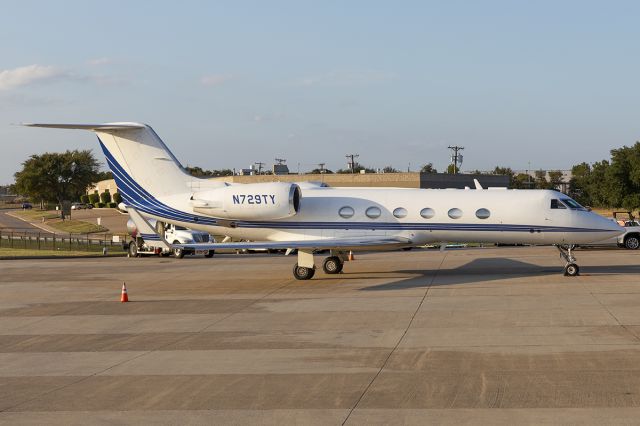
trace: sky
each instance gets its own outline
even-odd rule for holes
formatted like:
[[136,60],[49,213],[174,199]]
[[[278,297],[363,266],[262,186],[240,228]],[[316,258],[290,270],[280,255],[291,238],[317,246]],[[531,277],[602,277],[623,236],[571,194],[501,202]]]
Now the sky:
[[465,146],[463,170],[489,170],[498,165],[521,169],[567,169],[578,163],[608,159],[610,150],[640,140],[640,2],[632,1],[369,1],[137,1],[90,1],[38,2],[4,2],[0,16],[0,184],[8,184],[30,154],[90,148],[103,163],[95,136],[89,132],[19,127],[15,124],[30,122],[96,123],[118,121],[138,121],[151,125],[183,164],[207,169],[244,168],[255,162],[274,163],[274,158],[286,158],[291,171],[309,171],[324,162],[329,169],[346,168],[346,154],[359,154],[359,162],[366,166],[416,170],[430,161],[440,171],[449,163],[449,145]]

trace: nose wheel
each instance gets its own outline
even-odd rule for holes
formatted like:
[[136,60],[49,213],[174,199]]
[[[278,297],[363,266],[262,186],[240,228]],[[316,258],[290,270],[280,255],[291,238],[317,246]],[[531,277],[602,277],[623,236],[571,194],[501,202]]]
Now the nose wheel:
[[570,263],[565,266],[564,271],[564,275],[567,276],[575,276],[579,275],[579,266],[574,263]]
[[576,262],[576,258],[574,257],[572,252],[576,245],[558,245],[556,246],[560,253],[560,256],[564,259],[566,263],[564,269],[564,276],[579,276],[579,267]]

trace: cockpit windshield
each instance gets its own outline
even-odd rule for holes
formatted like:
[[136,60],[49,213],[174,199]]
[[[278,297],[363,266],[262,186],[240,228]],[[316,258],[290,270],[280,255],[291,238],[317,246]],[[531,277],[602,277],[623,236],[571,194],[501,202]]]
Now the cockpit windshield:
[[579,204],[579,203],[574,200],[570,198],[564,198],[560,200],[570,208],[574,210],[585,210],[585,208]]
[[574,200],[570,198],[563,198],[561,199],[551,199],[550,206],[551,209],[566,209],[568,208],[574,210],[587,210]]

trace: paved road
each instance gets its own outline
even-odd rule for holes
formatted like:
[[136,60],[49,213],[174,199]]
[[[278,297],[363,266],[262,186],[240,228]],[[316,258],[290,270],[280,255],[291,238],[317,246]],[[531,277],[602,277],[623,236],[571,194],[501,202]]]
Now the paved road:
[[15,229],[20,230],[29,230],[40,231],[45,232],[40,229],[28,223],[17,218],[11,216],[6,213],[13,211],[11,210],[0,210],[0,230],[11,230]]
[[[0,423],[13,424],[329,424],[634,424],[640,419],[640,270],[636,251],[578,251],[583,276],[573,278],[563,277],[555,249],[522,247],[439,251],[419,251],[356,255],[356,261],[345,264],[345,273],[329,277],[318,271],[314,280],[303,282],[291,279],[292,257],[261,255],[174,259],[170,258],[0,261]],[[127,282],[131,304],[118,303],[121,281]]]

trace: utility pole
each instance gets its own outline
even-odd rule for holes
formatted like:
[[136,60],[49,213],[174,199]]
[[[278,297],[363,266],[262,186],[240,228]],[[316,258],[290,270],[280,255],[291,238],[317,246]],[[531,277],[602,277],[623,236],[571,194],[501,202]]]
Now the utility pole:
[[460,151],[464,150],[464,147],[459,146],[455,145],[456,146],[448,146],[449,149],[452,150],[451,160],[453,165],[454,165],[454,174],[457,174],[459,166],[461,166],[463,157],[462,156],[459,152]]
[[359,155],[357,154],[348,154],[345,156],[348,160],[348,165],[351,170],[352,175],[354,173],[355,165],[355,159],[359,157]]
[[258,166],[258,175],[261,175],[262,170],[263,166],[267,163],[259,162],[255,162],[254,164]]

